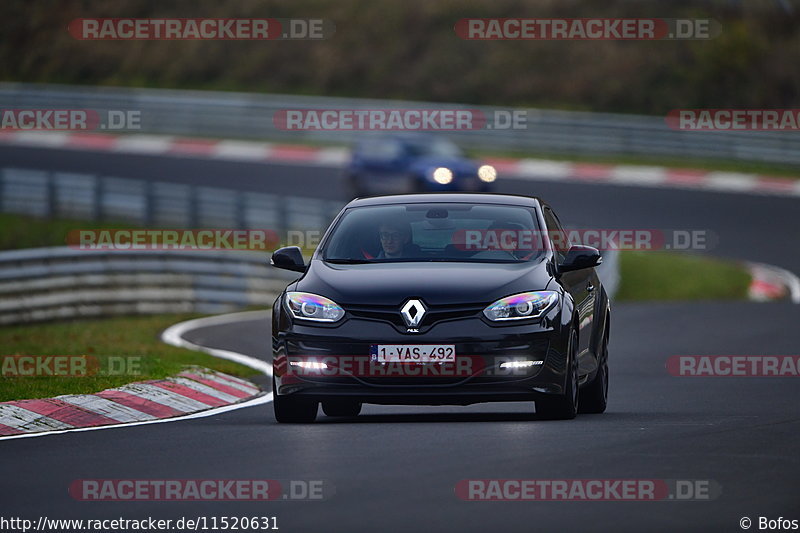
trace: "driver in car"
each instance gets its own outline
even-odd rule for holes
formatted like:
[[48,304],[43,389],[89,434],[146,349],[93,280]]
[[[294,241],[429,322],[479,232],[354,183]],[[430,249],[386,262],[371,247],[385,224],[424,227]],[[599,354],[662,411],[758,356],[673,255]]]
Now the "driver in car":
[[376,259],[390,259],[407,257],[413,254],[420,249],[411,242],[411,228],[408,223],[388,222],[379,224],[379,236],[381,245],[381,249]]

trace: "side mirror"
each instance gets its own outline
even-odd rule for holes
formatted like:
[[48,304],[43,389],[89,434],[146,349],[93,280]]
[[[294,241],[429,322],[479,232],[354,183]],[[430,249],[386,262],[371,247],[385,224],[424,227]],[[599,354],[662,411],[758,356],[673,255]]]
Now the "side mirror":
[[598,249],[589,246],[579,245],[573,245],[570,248],[563,262],[558,267],[559,272],[566,272],[590,268],[594,267],[602,263],[602,258]]
[[299,272],[305,272],[306,269],[300,248],[296,246],[290,246],[277,249],[270,258],[270,265],[279,268]]

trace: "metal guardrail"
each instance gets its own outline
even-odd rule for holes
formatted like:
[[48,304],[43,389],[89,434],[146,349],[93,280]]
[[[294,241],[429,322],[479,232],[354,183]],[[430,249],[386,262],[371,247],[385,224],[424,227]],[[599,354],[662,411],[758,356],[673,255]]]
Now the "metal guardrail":
[[297,275],[267,266],[267,254],[241,251],[134,251],[95,251],[77,250],[65,247],[52,247],[0,252],[0,325],[81,317],[180,312],[219,313],[237,310],[250,306],[270,306],[280,291]]
[[[107,315],[181,312],[221,313],[253,306],[267,306],[295,275],[268,267],[266,253],[231,250],[220,251],[92,250],[57,247],[0,252],[0,324]],[[318,231],[325,228],[342,207],[341,202],[238,191],[226,189],[81,174],[26,169],[0,168],[0,211],[42,217],[131,223],[136,226],[173,228],[261,229],[284,237],[289,229]]]
[[12,168],[0,169],[0,211],[43,217],[58,217],[84,220],[132,222],[138,225],[165,228],[193,228],[268,229],[285,236],[287,230],[318,230],[326,228],[345,203],[337,201],[293,196],[285,196],[219,188],[72,173]]
[[[368,133],[340,131],[287,131],[277,128],[273,122],[274,113],[283,109],[331,108],[362,109],[388,108],[441,109],[480,109],[489,116],[501,108],[495,107],[418,102],[246,93],[0,83],[0,108],[91,109],[101,112],[108,110],[133,110],[141,112],[142,133],[234,138],[349,143]],[[696,132],[672,130],[667,126],[664,117],[527,109],[527,129],[501,129],[447,132],[443,133],[459,144],[472,148],[577,154],[649,155],[714,158],[755,161],[800,165],[800,136],[791,133],[771,132]]]
[[[267,255],[263,253],[236,251],[116,251],[79,250],[66,247],[50,247],[0,252],[0,325],[78,318],[139,314],[195,312],[213,314],[240,310],[249,306],[269,306],[288,283],[300,275],[267,266]],[[613,253],[597,270],[611,298],[616,291],[618,276],[616,261],[617,254]]]

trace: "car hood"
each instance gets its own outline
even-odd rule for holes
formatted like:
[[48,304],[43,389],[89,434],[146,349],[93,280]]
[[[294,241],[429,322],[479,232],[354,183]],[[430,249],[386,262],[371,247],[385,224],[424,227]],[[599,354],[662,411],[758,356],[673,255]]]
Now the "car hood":
[[410,297],[420,298],[429,305],[441,305],[490,303],[502,297],[519,292],[545,289],[551,279],[543,259],[538,261],[519,263],[504,263],[409,262],[338,265],[314,260],[306,275],[297,283],[296,290],[318,294],[332,299],[341,305],[400,305]]

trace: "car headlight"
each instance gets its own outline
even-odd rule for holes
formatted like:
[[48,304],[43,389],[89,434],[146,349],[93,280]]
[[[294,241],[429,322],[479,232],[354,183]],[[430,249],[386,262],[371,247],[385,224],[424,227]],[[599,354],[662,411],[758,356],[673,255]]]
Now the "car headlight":
[[538,318],[558,301],[558,293],[554,291],[532,291],[509,296],[496,301],[484,309],[483,313],[489,320],[496,321],[502,321]]
[[493,166],[486,164],[488,165],[483,165],[479,168],[477,173],[480,180],[486,183],[491,183],[496,180],[497,174],[496,170]]
[[434,169],[431,176],[432,176],[433,180],[442,185],[446,185],[452,182],[453,178],[453,172],[449,168],[443,167],[439,167]]
[[302,292],[287,292],[285,300],[286,306],[288,310],[294,318],[299,319],[322,322],[335,322],[341,319],[344,315],[344,310],[337,304],[328,298],[314,294]]

